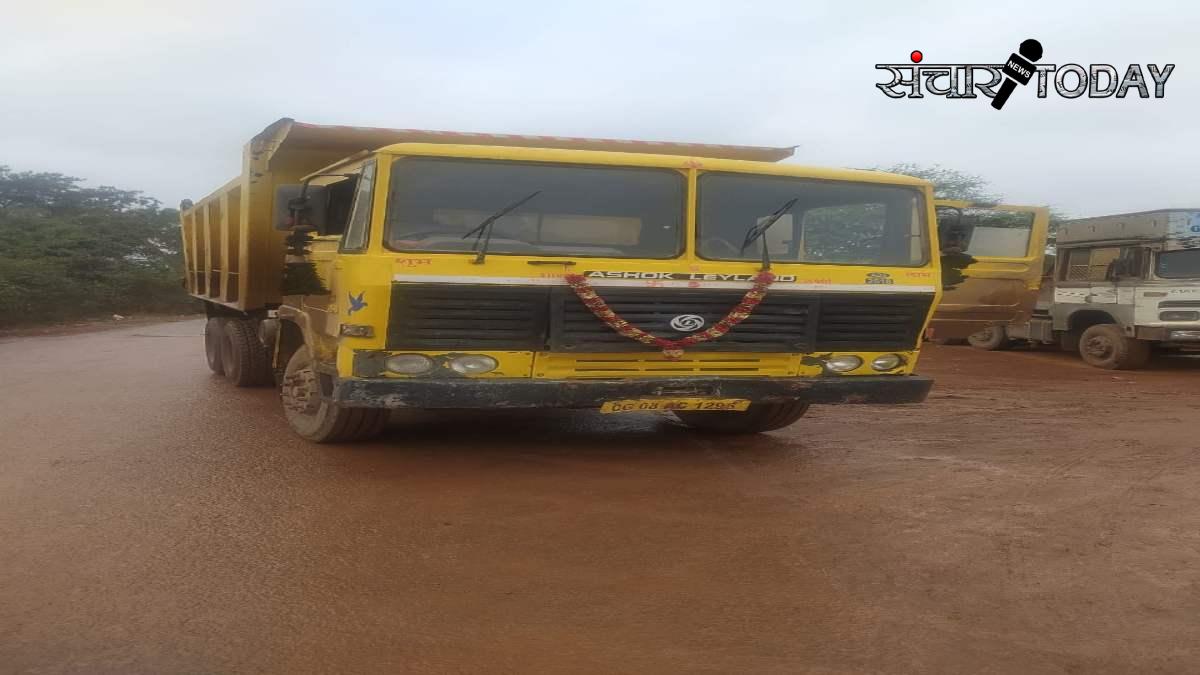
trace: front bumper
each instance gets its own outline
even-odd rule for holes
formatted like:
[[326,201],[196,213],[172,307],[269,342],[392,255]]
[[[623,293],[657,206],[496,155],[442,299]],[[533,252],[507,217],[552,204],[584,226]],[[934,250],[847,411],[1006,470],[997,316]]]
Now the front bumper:
[[894,375],[890,376],[848,376],[765,378],[705,378],[598,380],[475,379],[461,378],[444,380],[383,378],[343,379],[334,384],[331,399],[346,407],[440,409],[507,408],[598,408],[606,401],[638,398],[688,397],[740,398],[763,403],[800,400],[816,404],[906,404],[923,402],[932,386],[932,378]]

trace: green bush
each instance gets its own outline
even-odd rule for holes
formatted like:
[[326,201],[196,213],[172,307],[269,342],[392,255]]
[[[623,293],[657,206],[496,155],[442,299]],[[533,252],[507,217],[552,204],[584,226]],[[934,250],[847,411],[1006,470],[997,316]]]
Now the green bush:
[[86,188],[79,179],[53,173],[14,172],[0,165],[0,327],[121,314],[196,311],[200,306],[183,291],[178,214],[136,191],[120,190],[112,187]]

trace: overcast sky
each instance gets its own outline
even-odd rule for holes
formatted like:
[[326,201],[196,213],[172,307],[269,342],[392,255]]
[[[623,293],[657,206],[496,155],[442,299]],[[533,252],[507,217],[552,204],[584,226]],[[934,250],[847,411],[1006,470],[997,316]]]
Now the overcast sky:
[[[252,135],[280,116],[318,123],[768,145],[799,145],[796,162],[823,166],[873,167],[903,162],[937,164],[982,175],[1012,203],[1053,205],[1079,216],[1178,206],[1199,207],[1200,43],[1196,38],[1200,3],[839,2],[604,2],[293,1],[43,0],[6,6],[0,29],[0,162],[18,170],[59,171],[104,184],[144,191],[169,205],[204,195],[239,172],[241,147]],[[926,63],[1001,62],[1030,36],[1043,42],[1045,63],[1177,64],[1163,99],[1036,99],[1032,86],[1017,91],[1003,112],[992,111],[987,100],[889,100],[873,84],[886,79],[874,63],[904,63],[913,49],[923,50]]]

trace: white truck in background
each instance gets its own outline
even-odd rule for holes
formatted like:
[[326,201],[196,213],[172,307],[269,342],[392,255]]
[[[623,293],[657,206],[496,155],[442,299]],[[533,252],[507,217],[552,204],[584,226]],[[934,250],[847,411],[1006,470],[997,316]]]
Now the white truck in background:
[[1047,344],[1059,344],[1066,350],[1076,352],[1091,366],[1109,369],[1136,369],[1145,366],[1154,351],[1200,351],[1200,209],[1167,209],[1074,220],[1064,223],[1058,228],[1052,295],[1046,290],[1029,321],[994,327],[991,331],[1003,331],[1003,340],[1026,340]]

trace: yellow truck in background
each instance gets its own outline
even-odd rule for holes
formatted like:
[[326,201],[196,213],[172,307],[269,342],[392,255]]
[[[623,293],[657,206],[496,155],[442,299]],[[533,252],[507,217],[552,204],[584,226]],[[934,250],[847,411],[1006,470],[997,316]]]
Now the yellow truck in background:
[[271,124],[245,147],[242,175],[181,211],[187,289],[207,307],[205,345],[209,366],[241,386],[277,384],[288,423],[302,437],[321,443],[368,438],[380,432],[391,409],[578,408],[605,412],[666,411],[701,431],[745,433],[778,429],[799,419],[811,404],[852,403],[899,404],[923,401],[932,381],[914,374],[923,333],[941,289],[932,187],[923,180],[878,172],[814,168],[781,163],[793,149],[477,134],[312,125],[284,119]]
[[1103,369],[1137,369],[1146,366],[1154,354],[1200,353],[1200,208],[1168,208],[1149,211],[1090,217],[1060,223],[1056,239],[1056,256],[1049,255],[1037,305],[1030,318],[991,328],[998,340],[1060,346],[1065,350],[1079,355],[1086,364]]
[[939,233],[945,290],[930,326],[931,337],[941,340],[965,340],[975,347],[987,350],[1001,349],[1010,342],[1006,326],[1022,324],[1030,320],[1052,267],[1048,269],[1046,252],[1049,224],[1049,209],[1044,207],[986,204],[940,199],[935,201]]

